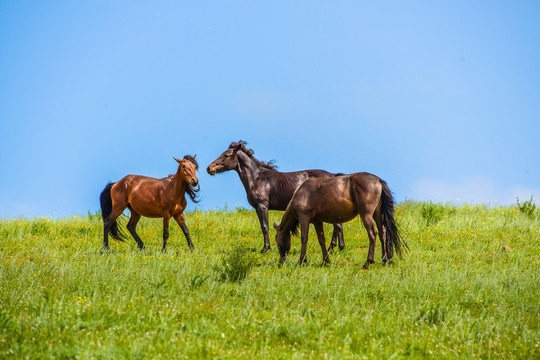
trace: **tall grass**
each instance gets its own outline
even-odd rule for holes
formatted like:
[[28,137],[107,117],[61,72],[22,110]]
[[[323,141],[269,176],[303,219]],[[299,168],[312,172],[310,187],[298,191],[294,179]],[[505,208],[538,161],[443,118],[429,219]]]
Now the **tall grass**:
[[[293,241],[290,260],[280,268],[275,244],[270,252],[264,255],[257,253],[263,241],[256,214],[250,210],[191,212],[185,215],[196,249],[191,253],[180,228],[172,227],[167,255],[161,253],[161,221],[143,219],[137,229],[148,249],[140,252],[133,241],[122,243],[113,242],[109,253],[100,252],[102,227],[98,214],[60,219],[0,219],[0,358],[76,358],[85,359],[208,358],[337,359],[380,358],[540,358],[540,322],[539,311],[540,285],[540,217],[525,215],[515,207],[488,208],[483,206],[443,206],[443,215],[435,222],[428,222],[422,214],[424,203],[409,201],[396,207],[396,217],[412,250],[392,266],[382,266],[377,246],[377,262],[367,271],[361,269],[367,255],[368,238],[359,220],[344,224],[346,248],[331,255],[331,266],[321,267],[321,253],[313,228],[308,245],[308,266],[295,266],[300,246],[298,239]],[[270,221],[278,221],[282,213],[273,212]],[[326,225],[327,242],[332,228]]]

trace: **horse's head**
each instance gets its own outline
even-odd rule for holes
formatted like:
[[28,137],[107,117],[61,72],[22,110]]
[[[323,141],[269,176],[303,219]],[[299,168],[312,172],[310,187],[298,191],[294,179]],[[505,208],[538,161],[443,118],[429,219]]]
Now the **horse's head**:
[[280,263],[284,262],[290,249],[291,245],[291,230],[287,230],[283,229],[274,222],[273,225],[276,230],[276,234],[275,238],[280,254]]
[[198,164],[195,159],[196,155],[194,156],[187,155],[181,160],[174,158],[179,164],[179,170],[178,172],[183,182],[187,183],[190,187],[195,188],[198,184],[198,179],[196,173],[198,168]]
[[227,150],[225,151],[215,160],[207,167],[208,174],[213,175],[235,169],[238,165],[238,150],[247,151],[252,151],[250,150],[246,150],[245,146],[245,142],[240,141],[231,143]]

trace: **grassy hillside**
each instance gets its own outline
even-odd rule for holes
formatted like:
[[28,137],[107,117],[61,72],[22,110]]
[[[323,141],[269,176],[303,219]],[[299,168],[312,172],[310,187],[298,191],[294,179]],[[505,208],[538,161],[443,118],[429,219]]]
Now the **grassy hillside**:
[[[324,357],[340,359],[425,357],[442,358],[540,358],[540,215],[537,210],[529,216],[515,208],[458,207],[407,202],[398,206],[396,215],[411,250],[393,266],[381,266],[379,243],[376,250],[376,263],[367,271],[360,269],[367,256],[367,236],[358,219],[344,225],[346,248],[331,255],[331,264],[323,268],[320,249],[312,227],[308,247],[308,266],[296,267],[300,246],[298,238],[294,240],[288,262],[280,268],[272,230],[272,251],[259,255],[262,240],[256,214],[250,210],[191,212],[185,215],[195,246],[195,252],[189,251],[181,230],[172,225],[168,254],[161,254],[161,220],[142,219],[138,230],[147,247],[145,252],[138,251],[132,239],[125,243],[111,242],[111,251],[104,254],[100,252],[102,227],[99,215],[58,219],[0,219],[0,358],[162,359],[177,358],[227,358],[318,359]],[[282,212],[272,212],[270,221],[278,221]],[[327,241],[332,227],[326,224]]]

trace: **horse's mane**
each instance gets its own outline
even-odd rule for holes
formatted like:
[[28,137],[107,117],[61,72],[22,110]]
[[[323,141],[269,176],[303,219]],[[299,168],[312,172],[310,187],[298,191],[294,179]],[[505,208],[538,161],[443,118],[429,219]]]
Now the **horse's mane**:
[[[186,189],[185,191],[188,195],[194,204],[195,203],[199,203],[201,199],[198,199],[198,194],[196,193],[200,191],[200,185],[199,185],[195,188],[194,188],[188,184],[186,184]],[[198,170],[199,166],[194,156],[189,155],[185,155],[183,159],[191,162],[196,166],[196,170]]]
[[[197,188],[193,188],[188,184],[186,184],[186,189],[185,191],[193,202],[195,203],[199,203],[200,201],[200,199],[198,199],[198,194],[195,194],[200,191],[200,185],[197,186]],[[161,179],[163,180],[168,179],[166,180],[171,180],[175,175],[176,174],[171,174],[166,177]]]
[[195,188],[192,187],[188,184],[186,184],[186,192],[194,204],[195,203],[199,203],[201,201],[199,200],[197,192],[201,191],[200,190],[200,185],[199,185]]
[[277,171],[276,165],[275,164],[275,160],[271,160],[267,162],[261,161],[256,158],[253,156],[254,152],[253,150],[246,147],[247,144],[248,143],[242,140],[237,141],[239,142],[232,142],[229,147],[229,148],[233,148],[240,147],[239,149],[242,151],[258,164],[260,167],[264,167],[264,168]]
[[296,221],[291,228],[291,235],[295,236],[296,238],[299,234],[299,223],[300,222]]

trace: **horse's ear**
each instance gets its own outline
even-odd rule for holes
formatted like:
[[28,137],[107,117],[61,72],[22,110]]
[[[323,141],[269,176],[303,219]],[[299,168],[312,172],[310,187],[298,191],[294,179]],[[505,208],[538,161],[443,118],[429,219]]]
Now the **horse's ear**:
[[174,157],[173,158],[174,160],[179,163],[182,161]]
[[273,226],[277,231],[279,231],[279,227],[274,221]]
[[193,157],[193,159],[195,159],[197,155],[196,153]]

